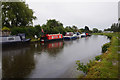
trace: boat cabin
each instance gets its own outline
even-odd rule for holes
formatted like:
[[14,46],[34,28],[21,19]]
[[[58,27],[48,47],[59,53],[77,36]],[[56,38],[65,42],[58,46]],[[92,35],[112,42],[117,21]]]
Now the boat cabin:
[[74,33],[72,32],[66,32],[65,36],[73,36]]

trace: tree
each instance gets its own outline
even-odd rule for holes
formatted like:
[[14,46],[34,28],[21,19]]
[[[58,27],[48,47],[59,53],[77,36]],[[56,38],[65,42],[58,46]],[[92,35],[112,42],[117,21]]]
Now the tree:
[[86,25],[84,29],[85,32],[89,32],[89,29]]
[[82,28],[78,30],[82,31],[80,32],[82,32],[86,31]]
[[[119,22],[118,28],[118,32],[120,32],[120,24]],[[119,19],[120,19],[120,18],[119,17]]]
[[73,32],[73,28],[69,27],[71,26],[66,26],[65,29],[66,32]]
[[89,29],[86,25],[85,27],[85,30],[88,31],[89,31]]
[[97,33],[98,31],[98,29],[97,28],[93,28],[93,33]]
[[105,29],[103,30],[106,31],[111,31],[116,32],[120,32],[120,23],[113,23],[111,26],[111,28]]
[[51,20],[47,20],[47,23],[42,25],[43,31],[44,29],[45,34],[52,34],[63,33],[61,34],[65,33],[65,31],[62,23],[58,21],[57,21],[54,19],[49,19]]
[[98,30],[98,33],[102,33],[102,30]]
[[41,33],[42,35],[41,30],[41,26],[39,25],[35,25],[35,35],[36,33],[37,37],[40,37]]
[[51,28],[62,26],[64,25],[58,21],[57,21],[54,19],[50,19],[49,21],[48,19],[46,25],[50,27]]
[[112,23],[111,30],[115,32],[116,32],[120,31],[119,28],[119,27],[118,23],[114,23],[113,25]]
[[78,30],[77,26],[73,25],[72,28],[74,32],[78,31]]
[[104,29],[104,31],[112,31],[111,28],[107,28],[109,29]]
[[33,22],[32,24],[32,20],[36,19],[35,15],[34,17],[33,15],[33,11],[31,8],[30,10],[27,4],[24,3],[26,2],[3,2],[2,5],[2,25],[10,28],[14,27],[27,26],[32,26]]

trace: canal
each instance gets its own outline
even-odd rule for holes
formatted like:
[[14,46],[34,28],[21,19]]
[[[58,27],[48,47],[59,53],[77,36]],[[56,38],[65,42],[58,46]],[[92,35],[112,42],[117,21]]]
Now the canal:
[[92,35],[91,37],[86,37],[75,40],[67,41],[57,41],[43,44],[37,43],[22,44],[14,45],[9,45],[9,47],[3,47],[2,52],[2,74],[3,78],[74,78],[79,77],[77,76],[84,73],[81,71],[77,71],[76,68],[76,60],[80,60],[81,62],[86,63],[91,59],[94,59],[94,57],[101,54],[101,46],[106,43],[109,42],[109,39],[105,36]]

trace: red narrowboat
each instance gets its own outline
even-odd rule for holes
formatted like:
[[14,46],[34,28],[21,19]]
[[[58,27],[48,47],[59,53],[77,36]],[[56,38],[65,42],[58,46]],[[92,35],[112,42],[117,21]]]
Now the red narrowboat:
[[58,40],[62,40],[63,39],[63,35],[61,34],[47,34],[43,36],[42,36],[40,40],[42,42],[53,41]]

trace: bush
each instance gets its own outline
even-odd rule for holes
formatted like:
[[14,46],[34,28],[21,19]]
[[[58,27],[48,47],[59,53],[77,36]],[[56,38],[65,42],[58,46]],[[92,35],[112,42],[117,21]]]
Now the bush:
[[107,43],[103,45],[102,48],[102,53],[105,53],[107,50],[108,47],[109,49],[110,43]]
[[84,72],[85,73],[89,72],[88,71],[89,66],[88,65],[84,65],[82,62],[81,64],[79,60],[77,60],[76,63],[78,66],[77,65],[77,70],[80,70]]
[[77,70],[82,71],[86,74],[88,73],[90,68],[96,64],[95,60],[89,60],[89,61],[85,66],[84,64],[79,61],[81,60],[77,60],[76,62],[77,66]]
[[41,28],[39,27],[13,27],[15,28],[11,28],[11,33],[12,35],[16,35],[20,33],[25,33],[26,35],[26,37],[31,38],[33,38],[35,34],[36,35],[39,37],[40,36],[39,33],[41,32]]
[[96,55],[95,60],[97,60],[97,61],[101,59],[101,55],[97,56]]
[[35,34],[36,32],[36,31],[34,27],[29,27],[27,28],[26,29],[27,33],[26,34],[27,36],[32,38],[35,37],[33,36],[37,34]]
[[13,28],[11,28],[11,34],[14,35],[18,34],[19,33],[25,33],[25,31],[26,33],[25,28],[15,27]]

